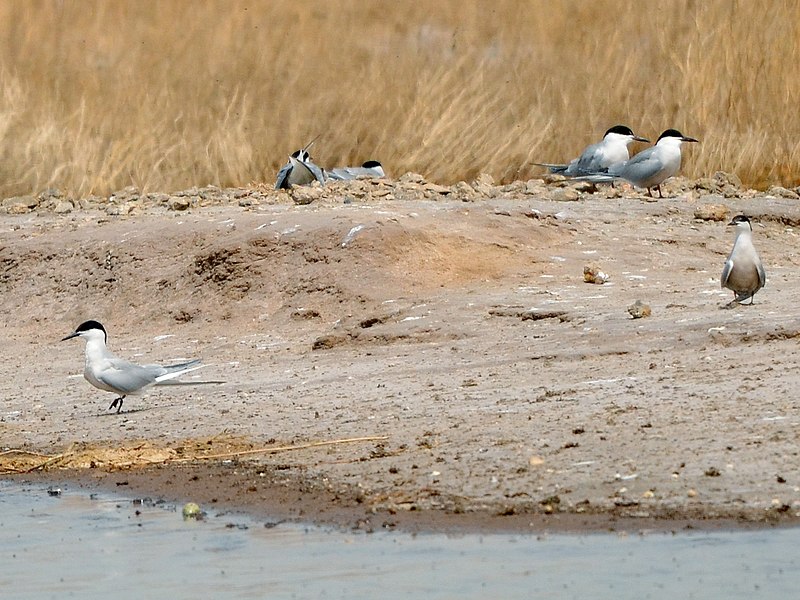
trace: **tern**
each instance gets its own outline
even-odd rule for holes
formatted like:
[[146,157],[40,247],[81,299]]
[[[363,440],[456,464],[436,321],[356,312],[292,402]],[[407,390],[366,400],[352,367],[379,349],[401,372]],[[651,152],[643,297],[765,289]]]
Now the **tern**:
[[363,177],[376,178],[382,178],[386,176],[383,168],[380,162],[373,160],[364,162],[360,167],[343,167],[335,168],[327,172],[328,179],[333,180],[349,180]]
[[677,174],[681,165],[681,145],[685,142],[692,142],[699,143],[697,139],[685,136],[675,129],[667,129],[660,136],[655,145],[642,151],[626,161],[612,165],[605,171],[577,177],[577,179],[596,183],[611,182],[620,179],[627,181],[635,186],[647,189],[648,195],[652,196],[651,188],[656,187],[659,192],[659,196],[663,197],[660,186],[665,180]]
[[198,359],[186,362],[164,366],[152,364],[140,366],[117,357],[107,349],[107,333],[102,324],[91,319],[79,325],[74,332],[64,337],[61,342],[76,337],[82,337],[86,341],[84,377],[92,385],[102,390],[115,393],[119,395],[109,406],[109,410],[116,407],[119,414],[126,396],[139,394],[153,385],[187,385],[218,384],[225,383],[220,381],[178,382],[172,379],[203,367]]
[[721,287],[732,290],[734,294],[734,300],[729,304],[740,303],[749,298],[752,305],[754,294],[766,284],[766,275],[764,267],[752,241],[752,226],[748,217],[744,215],[736,215],[728,225],[737,227],[734,244],[730,254],[725,263],[721,276]]
[[311,160],[309,150],[319,136],[318,136],[302,148],[292,153],[289,157],[289,161],[282,167],[278,173],[275,185],[275,189],[290,189],[292,185],[309,185],[315,181],[324,185],[327,177],[325,171]]
[[568,164],[560,164],[534,163],[540,166],[547,167],[551,173],[559,174],[569,177],[575,177],[583,175],[591,175],[604,171],[614,164],[626,161],[630,158],[628,147],[633,141],[649,142],[650,140],[637,135],[628,127],[624,125],[617,125],[607,130],[601,141],[590,145],[584,149],[580,156],[574,159]]

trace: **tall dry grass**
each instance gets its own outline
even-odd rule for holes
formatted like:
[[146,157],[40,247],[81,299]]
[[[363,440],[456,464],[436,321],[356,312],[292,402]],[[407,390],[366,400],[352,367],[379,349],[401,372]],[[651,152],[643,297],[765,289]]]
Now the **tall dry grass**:
[[58,187],[72,194],[106,193],[132,184],[146,190],[170,190],[211,183],[224,186],[272,180],[287,154],[320,133],[313,155],[325,167],[378,158],[395,175],[412,169],[445,184],[486,172],[503,182],[541,172],[530,162],[569,159],[613,124],[624,123],[652,139],[669,126],[703,140],[688,150],[683,172],[695,177],[721,170],[736,172],[750,186],[800,182],[800,8],[796,2],[594,0],[465,2],[458,0],[423,2],[332,0],[328,2],[143,0],[2,0],[0,10],[0,197]]

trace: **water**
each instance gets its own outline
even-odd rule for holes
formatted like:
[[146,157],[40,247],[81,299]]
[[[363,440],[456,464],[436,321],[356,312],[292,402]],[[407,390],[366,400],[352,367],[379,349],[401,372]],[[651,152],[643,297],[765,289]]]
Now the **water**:
[[291,524],[267,524],[238,515],[210,513],[204,521],[183,521],[179,507],[156,503],[137,504],[129,499],[65,491],[58,497],[49,496],[45,487],[0,482],[0,598],[49,598],[253,598],[411,598],[424,599],[545,598],[615,599],[674,598],[795,598],[800,585],[797,553],[800,529],[620,536],[615,534],[569,535],[414,535],[392,532],[364,534]]

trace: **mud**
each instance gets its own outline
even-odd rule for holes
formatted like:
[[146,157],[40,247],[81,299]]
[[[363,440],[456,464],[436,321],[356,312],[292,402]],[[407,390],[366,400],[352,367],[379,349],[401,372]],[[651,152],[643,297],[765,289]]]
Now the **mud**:
[[[494,192],[468,201],[409,194],[372,198],[330,194],[301,207],[285,194],[250,203],[219,202],[178,212],[157,204],[116,216],[94,208],[0,216],[0,277],[3,339],[0,381],[2,446],[55,455],[82,445],[98,451],[146,443],[171,448],[231,437],[257,448],[368,436],[388,436],[380,442],[334,444],[290,452],[158,466],[158,461],[105,462],[76,471],[52,469],[43,476],[128,485],[177,498],[203,498],[286,517],[392,526],[433,514],[464,523],[483,518],[523,527],[543,519],[582,527],[601,518],[695,526],[713,522],[796,522],[800,508],[800,470],[797,463],[798,298],[796,236],[800,207],[793,198],[758,196],[714,199],[720,213],[696,190],[656,201],[629,192],[618,198],[576,192],[577,202]],[[89,317],[105,324],[113,352],[135,361],[158,362],[200,356],[207,365],[197,378],[226,380],[225,385],[155,389],[143,397],[129,397],[120,416],[106,411],[112,397],[82,380],[83,350],[80,340],[57,341]],[[732,296],[717,281],[733,238],[723,219],[742,211],[758,222],[754,235],[769,280],[752,305],[723,309]],[[610,277],[603,286],[583,282],[585,266],[594,264]],[[627,309],[639,299],[651,308],[651,316],[634,320]],[[6,471],[24,469],[6,459]]]

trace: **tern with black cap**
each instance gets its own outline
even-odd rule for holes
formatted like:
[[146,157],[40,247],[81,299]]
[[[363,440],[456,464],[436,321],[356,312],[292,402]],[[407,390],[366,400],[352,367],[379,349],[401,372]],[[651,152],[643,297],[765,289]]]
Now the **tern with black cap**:
[[290,189],[292,185],[309,185],[315,181],[324,185],[327,178],[325,171],[311,160],[309,150],[319,136],[317,136],[301,149],[294,152],[289,156],[289,161],[279,170],[276,180],[275,189]]
[[579,157],[575,158],[567,164],[534,163],[539,166],[547,167],[551,173],[563,175],[567,177],[577,177],[583,175],[589,175],[603,171],[615,164],[626,161],[630,158],[628,147],[633,141],[649,142],[649,140],[635,134],[630,127],[623,125],[617,125],[607,130],[602,140],[585,148]]
[[736,215],[728,225],[736,227],[736,232],[734,244],[730,254],[724,265],[720,280],[722,288],[733,290],[734,298],[729,306],[749,299],[752,305],[754,294],[766,284],[766,275],[764,267],[752,241],[752,226],[748,217],[744,215]]
[[94,320],[89,320],[79,325],[74,332],[64,337],[62,342],[78,336],[86,340],[84,377],[91,384],[99,389],[119,395],[110,405],[109,410],[116,407],[119,414],[124,400],[128,395],[137,395],[154,385],[187,385],[220,384],[225,382],[219,381],[173,381],[177,377],[203,367],[198,359],[164,366],[154,364],[144,365],[137,365],[112,354],[107,346],[107,333],[102,324]]
[[335,168],[327,172],[328,180],[347,180],[356,179],[364,177],[369,178],[380,178],[385,177],[385,172],[380,162],[373,160],[364,162],[360,167],[341,167]]

